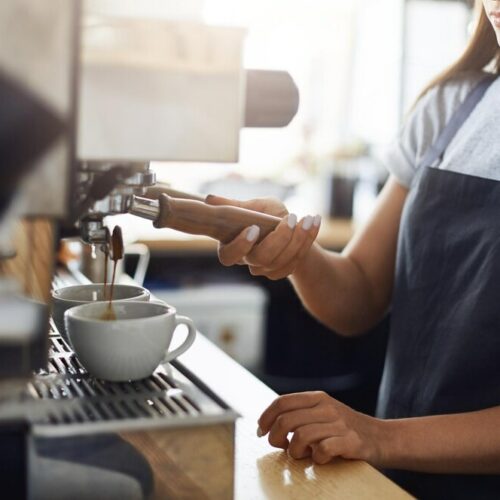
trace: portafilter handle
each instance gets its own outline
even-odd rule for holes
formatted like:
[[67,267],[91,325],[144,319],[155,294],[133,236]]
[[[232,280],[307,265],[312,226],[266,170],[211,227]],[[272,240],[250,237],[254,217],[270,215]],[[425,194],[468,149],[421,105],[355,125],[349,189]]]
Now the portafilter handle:
[[170,228],[190,234],[208,236],[226,244],[235,238],[243,229],[256,224],[260,229],[258,242],[275,229],[281,220],[280,218],[259,212],[232,206],[214,206],[200,201],[174,198],[162,193],[158,201],[136,196],[132,197],[129,209],[129,213],[151,220],[156,228]]

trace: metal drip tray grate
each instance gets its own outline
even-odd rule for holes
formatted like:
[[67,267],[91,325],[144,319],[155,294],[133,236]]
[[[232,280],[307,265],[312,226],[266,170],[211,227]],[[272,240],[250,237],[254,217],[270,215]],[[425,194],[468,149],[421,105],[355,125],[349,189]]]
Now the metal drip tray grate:
[[80,364],[64,340],[58,335],[51,335],[49,339],[50,343],[48,370],[40,372],[27,385],[23,400],[31,402],[29,412],[36,433],[40,435],[62,435],[100,432],[158,427],[202,425],[212,423],[233,422],[238,415],[233,411],[182,365],[176,362],[158,367],[154,374],[148,378],[138,381],[122,383],[106,382],[92,378]]

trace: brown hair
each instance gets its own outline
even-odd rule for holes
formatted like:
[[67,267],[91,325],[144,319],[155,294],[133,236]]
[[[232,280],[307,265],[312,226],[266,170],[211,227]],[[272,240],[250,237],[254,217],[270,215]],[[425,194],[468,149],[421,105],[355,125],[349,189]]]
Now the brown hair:
[[494,30],[489,21],[482,4],[482,0],[476,0],[475,10],[479,15],[474,32],[465,50],[459,59],[449,67],[439,74],[426,86],[417,99],[417,101],[429,90],[433,87],[444,83],[466,72],[473,71],[481,71],[491,64],[490,70],[495,74],[500,74],[500,48]]

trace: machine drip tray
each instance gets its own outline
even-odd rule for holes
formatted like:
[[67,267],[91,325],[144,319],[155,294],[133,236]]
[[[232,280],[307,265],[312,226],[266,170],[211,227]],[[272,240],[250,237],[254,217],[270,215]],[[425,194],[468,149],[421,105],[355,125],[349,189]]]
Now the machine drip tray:
[[186,427],[234,422],[238,415],[178,361],[159,366],[150,378],[122,383],[106,382],[91,377],[81,365],[70,348],[61,336],[52,333],[49,338],[50,345],[48,370],[40,372],[28,383],[22,400],[26,404],[35,435],[46,436],[64,436],[91,433],[142,430],[158,428]]

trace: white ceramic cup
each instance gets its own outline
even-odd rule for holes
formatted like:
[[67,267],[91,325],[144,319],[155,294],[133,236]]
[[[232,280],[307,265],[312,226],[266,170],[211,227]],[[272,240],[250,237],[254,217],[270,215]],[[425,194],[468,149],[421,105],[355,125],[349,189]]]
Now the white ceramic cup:
[[[171,306],[158,301],[148,302],[125,301],[112,304],[117,319],[109,321],[99,319],[107,308],[107,304],[102,302],[86,304],[69,309],[65,314],[65,322],[71,344],[80,362],[93,377],[111,381],[124,381],[141,379],[150,376],[158,365],[172,360],[187,350],[194,342],[196,335],[196,329],[191,319],[176,315],[176,310]],[[172,351],[168,351],[176,327],[184,323],[188,328],[187,337],[179,347]]]
[[[73,307],[88,303],[97,302],[106,300],[103,293],[104,288],[104,284],[88,284],[84,285],[68,286],[56,290],[52,292],[52,315],[56,326],[61,336],[68,342],[68,337],[65,328],[64,319],[64,315],[67,310]],[[116,301],[149,301],[150,297],[149,291],[142,287],[133,285],[115,284],[113,292],[113,303]]]

